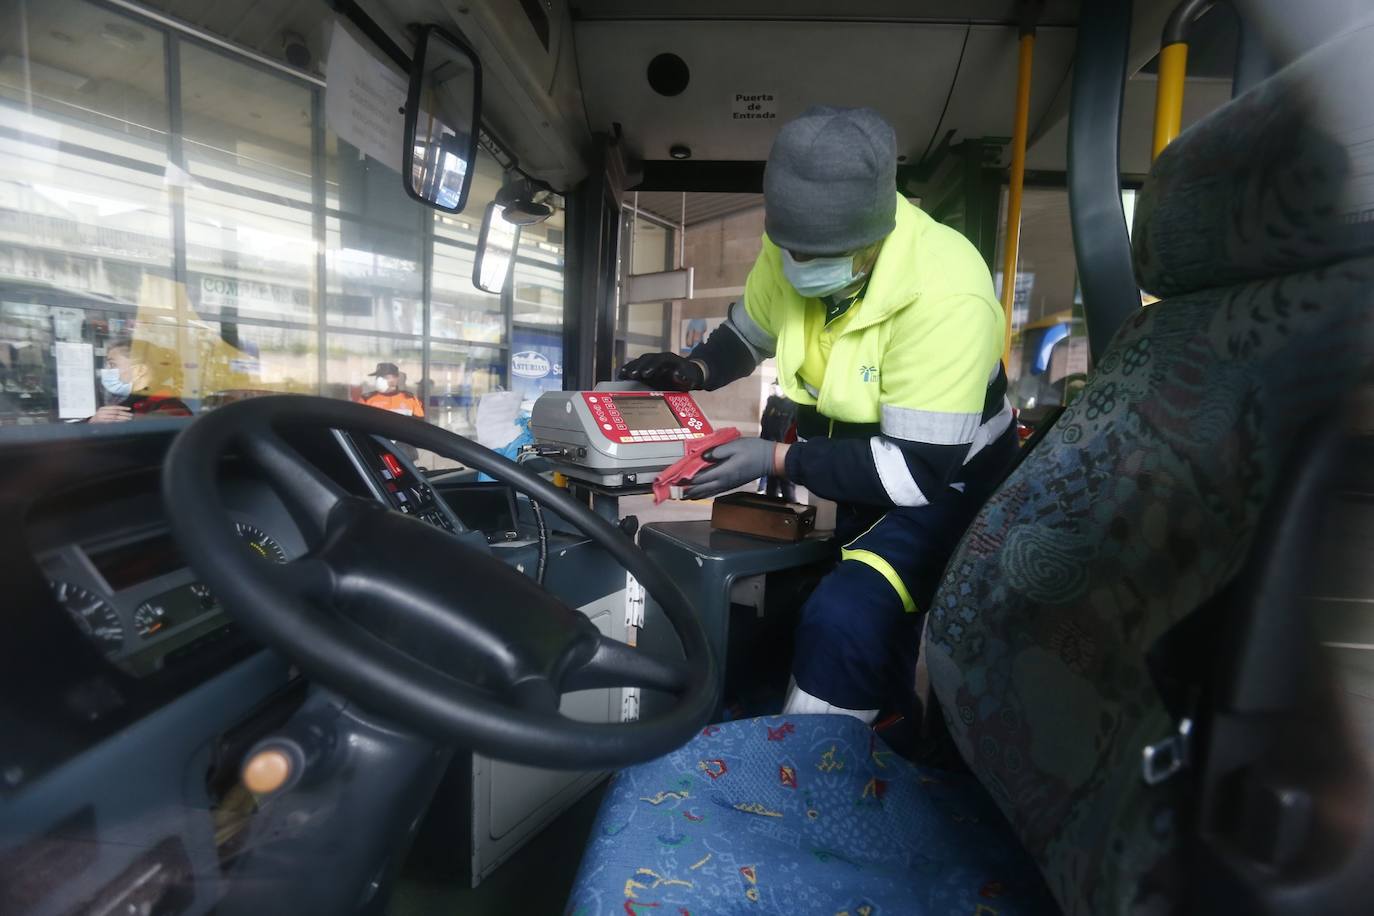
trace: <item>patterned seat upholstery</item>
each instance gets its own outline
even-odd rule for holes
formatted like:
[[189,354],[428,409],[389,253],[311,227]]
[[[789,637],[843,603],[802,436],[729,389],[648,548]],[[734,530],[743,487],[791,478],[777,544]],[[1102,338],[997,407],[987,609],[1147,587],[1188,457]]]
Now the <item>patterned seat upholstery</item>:
[[648,913],[703,915],[745,913],[792,914],[983,914],[987,916],[1054,912],[1054,907],[1031,860],[1022,852],[1002,817],[971,776],[915,767],[889,750],[868,726],[847,715],[742,720],[709,727],[688,745],[663,758],[618,773],[598,816],[567,913],[571,916]]
[[1138,201],[1134,229],[1136,274],[1144,288],[1172,298],[1144,308],[1119,331],[1081,395],[979,514],[947,568],[928,626],[930,677],[960,752],[1008,819],[1068,914],[1169,912],[1183,891],[1183,779],[1148,786],[1142,778],[1142,750],[1176,729],[1146,668],[1146,653],[1160,636],[1218,595],[1245,562],[1264,505],[1287,482],[1279,475],[1317,419],[1334,416],[1374,362],[1374,222],[1362,222],[1348,147],[1362,140],[1336,114],[1368,110],[1360,96],[1374,83],[1374,29],[1367,28],[1308,56],[1190,129],[1160,156]]
[[737,722],[708,733],[672,755],[619,774],[603,807],[569,908],[572,913],[1014,913],[1045,908],[1023,854],[1034,862],[1059,908],[1077,914],[1168,912],[1180,898],[1181,780],[1145,785],[1141,751],[1176,728],[1150,678],[1145,654],[1161,635],[1220,593],[1246,559],[1260,514],[1312,420],[1331,413],[1374,364],[1374,222],[1361,222],[1340,112],[1359,111],[1374,79],[1374,30],[1366,29],[1307,57],[1190,129],[1161,155],[1138,202],[1134,235],[1137,275],[1144,288],[1172,298],[1142,309],[1118,332],[1081,395],[979,514],[952,559],[929,615],[928,664],[951,734],[977,781],[916,768],[889,757],[857,723],[825,717]]

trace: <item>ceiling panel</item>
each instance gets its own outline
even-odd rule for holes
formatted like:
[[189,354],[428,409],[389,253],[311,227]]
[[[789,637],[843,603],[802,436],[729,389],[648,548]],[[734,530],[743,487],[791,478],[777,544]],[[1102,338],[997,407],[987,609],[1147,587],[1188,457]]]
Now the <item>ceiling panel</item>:
[[[832,0],[675,0],[657,0],[649,4],[642,0],[571,0],[575,16],[586,19],[801,19],[910,21],[923,20],[966,22],[1016,22],[1019,0],[850,0],[841,6]],[[1081,0],[1048,0],[1041,18],[1043,24],[1062,24],[1076,22]]]
[[[591,129],[606,132],[619,123],[631,154],[646,159],[666,159],[672,144],[687,144],[696,160],[764,160],[778,126],[813,104],[870,105],[882,112],[897,130],[899,155],[917,161],[936,130],[967,34],[967,48],[940,133],[954,127],[959,138],[1011,135],[1017,64],[1017,30],[1001,26],[918,25],[841,22],[608,22],[583,21],[576,24],[576,44]],[[1046,27],[1037,40],[1031,110],[1032,124],[1049,102],[1062,79],[1072,53],[1074,30]],[[678,96],[664,97],[650,89],[645,75],[650,59],[662,52],[674,52],[686,61],[692,74],[687,89]],[[773,119],[745,120],[734,118],[736,94],[773,94]],[[862,60],[836,50],[864,48]]]

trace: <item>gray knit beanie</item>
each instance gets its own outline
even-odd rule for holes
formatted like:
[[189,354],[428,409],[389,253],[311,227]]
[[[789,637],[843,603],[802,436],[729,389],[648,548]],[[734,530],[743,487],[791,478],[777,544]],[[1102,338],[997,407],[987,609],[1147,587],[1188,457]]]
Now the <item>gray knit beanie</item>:
[[764,174],[765,231],[777,246],[802,254],[833,254],[855,250],[884,238],[895,227],[895,200],[896,140],[894,130],[874,109],[813,106],[781,128],[772,146]]

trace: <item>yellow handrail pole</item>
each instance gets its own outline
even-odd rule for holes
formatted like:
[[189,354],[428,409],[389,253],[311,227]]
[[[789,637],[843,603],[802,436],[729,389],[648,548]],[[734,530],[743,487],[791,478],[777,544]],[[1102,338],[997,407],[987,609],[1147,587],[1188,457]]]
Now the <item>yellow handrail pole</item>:
[[1158,59],[1157,86],[1152,153],[1152,162],[1169,143],[1177,137],[1181,130],[1182,111],[1187,64],[1187,34],[1195,22],[1212,8],[1216,0],[1182,0],[1172,11],[1163,28]]
[[1159,53],[1157,89],[1154,122],[1152,160],[1158,157],[1164,148],[1177,137],[1181,130],[1182,111],[1187,64],[1188,46],[1186,42],[1176,42],[1164,46]]
[[1029,114],[1033,51],[1035,36],[1033,29],[1022,30],[1019,42],[1019,63],[1017,97],[1012,142],[1012,153],[1002,276],[1001,300],[1005,319],[1003,358],[1003,365],[1010,370],[1010,354],[1016,271],[1019,253],[1019,241]]

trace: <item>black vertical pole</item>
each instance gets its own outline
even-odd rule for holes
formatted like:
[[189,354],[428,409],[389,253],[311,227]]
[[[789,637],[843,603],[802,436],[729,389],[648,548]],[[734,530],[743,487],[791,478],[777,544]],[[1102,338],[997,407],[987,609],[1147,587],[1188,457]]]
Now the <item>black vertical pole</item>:
[[1132,267],[1130,242],[1122,206],[1119,167],[1120,125],[1132,12],[1130,0],[1104,0],[1082,4],[1078,26],[1070,107],[1067,175],[1074,246],[1092,357],[1099,358],[1122,323],[1142,304]]
[[420,378],[415,387],[415,393],[424,407],[426,421],[433,423],[437,420],[430,410],[432,358],[433,294],[434,244],[436,213],[428,208],[420,207],[422,258],[422,286],[421,297],[422,319],[421,362]]
[[[185,171],[187,167],[184,155],[183,134],[183,118],[180,81],[180,37],[170,30],[165,33],[165,81],[168,100],[168,158],[171,165],[179,171]],[[168,184],[169,201],[172,221],[173,261],[173,280],[187,289],[188,275],[186,241],[185,195],[181,181]]]
[[328,392],[327,334],[326,330],[328,281],[326,212],[327,208],[325,110],[324,90],[316,87],[312,92],[312,115],[311,119],[312,143],[311,159],[312,165],[311,183],[312,193],[312,233],[316,249],[314,275],[315,301],[317,394],[324,395]]
[[566,242],[567,269],[565,273],[563,331],[564,388],[568,390],[588,389],[594,386],[594,370],[595,312],[597,251],[601,235],[599,226],[602,175],[596,168],[568,197],[566,220],[568,231]]
[[609,379],[614,352],[616,259],[619,234],[619,189],[613,187],[608,167],[608,141],[602,136],[600,152],[588,176],[569,197],[568,224],[572,230],[568,240],[569,266],[565,283],[564,337],[564,385],[568,390],[591,389],[598,380]]
[[[679,247],[679,234],[685,235],[685,191],[684,193],[684,218],[675,229],[668,230],[665,234],[665,269],[686,269],[685,258],[685,248],[683,263],[677,264],[675,256]],[[673,302],[667,301],[662,304],[662,346],[665,351],[671,350]],[[632,264],[627,266],[625,272],[627,276],[633,273]],[[628,318],[626,324],[628,330]]]
[[1276,68],[1275,62],[1264,41],[1262,34],[1253,22],[1247,23],[1241,8],[1233,2],[1231,8],[1236,20],[1237,32],[1236,58],[1233,73],[1232,98],[1237,97],[1273,73]]
[[619,256],[620,211],[607,174],[607,181],[603,182],[600,255],[599,274],[599,295],[595,300],[596,328],[594,379],[598,382],[612,379],[615,351],[615,333],[618,303],[617,287]]

